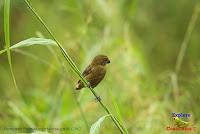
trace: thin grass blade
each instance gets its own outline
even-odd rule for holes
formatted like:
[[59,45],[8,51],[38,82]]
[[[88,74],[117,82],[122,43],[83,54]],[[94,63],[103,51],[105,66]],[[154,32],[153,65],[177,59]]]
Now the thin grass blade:
[[10,0],[4,0],[4,28],[5,42],[7,54],[9,65],[11,73],[15,88],[17,91],[19,96],[21,97],[21,93],[18,88],[15,77],[13,71],[12,66],[11,55],[9,47],[10,49],[10,25],[9,27],[10,19]]
[[88,134],[99,134],[100,127],[106,117],[110,116],[112,115],[107,115],[103,116],[96,121],[91,127],[90,129],[90,133]]
[[[57,46],[55,41],[54,41],[50,39],[42,38],[38,38],[32,37],[34,38],[31,38],[21,41],[16,44],[14,44],[14,45],[10,47],[9,45],[8,49],[10,50],[18,48],[27,47],[34,45],[42,45],[47,46],[45,45]],[[7,51],[7,47],[6,49],[0,51],[0,55],[1,54]]]

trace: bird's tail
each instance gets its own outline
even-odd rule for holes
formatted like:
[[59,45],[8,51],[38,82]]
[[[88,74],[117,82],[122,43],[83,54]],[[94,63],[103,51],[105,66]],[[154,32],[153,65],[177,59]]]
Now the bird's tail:
[[82,89],[84,86],[84,84],[79,80],[77,84],[75,89],[78,90]]

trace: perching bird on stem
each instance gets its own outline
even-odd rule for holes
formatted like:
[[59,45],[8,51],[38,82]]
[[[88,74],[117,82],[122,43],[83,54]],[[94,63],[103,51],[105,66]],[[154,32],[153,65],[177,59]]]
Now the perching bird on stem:
[[[108,57],[104,55],[97,55],[87,67],[83,72],[82,74],[83,76],[89,83],[92,88],[96,87],[103,79],[106,73],[106,65],[110,63],[110,61]],[[79,80],[76,86],[76,90],[80,90],[80,89],[84,88],[84,85],[82,81],[80,80]]]

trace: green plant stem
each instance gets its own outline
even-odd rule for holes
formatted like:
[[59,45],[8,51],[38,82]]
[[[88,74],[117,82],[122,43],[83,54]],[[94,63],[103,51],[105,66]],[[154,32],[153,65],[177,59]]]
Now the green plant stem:
[[[75,92],[75,90],[73,90],[72,93],[75,100],[79,109],[81,116],[85,125],[87,131],[89,132],[90,128],[89,129],[89,125],[83,110],[81,106],[80,102]],[[54,55],[58,62],[62,65],[63,69],[63,73],[61,73],[67,81],[66,75],[63,75],[63,74],[66,69],[63,64],[62,64],[60,59],[58,59],[60,58],[56,56],[54,49],[53,50],[50,46],[49,48],[50,52]]]
[[179,88],[178,79],[179,74],[183,61],[186,51],[189,42],[193,31],[197,21],[199,12],[200,12],[200,5],[198,2],[194,8],[194,10],[192,16],[190,20],[184,36],[184,38],[181,44],[179,52],[177,58],[175,66],[175,71],[171,73],[171,81],[173,89],[173,94],[174,98],[177,102],[178,99],[178,95],[176,94],[180,94],[177,92],[179,92]]
[[107,113],[107,114],[112,115],[111,118],[114,123],[121,133],[127,133],[123,130],[124,129],[120,127],[123,126],[118,122],[116,121],[114,116],[111,113],[108,108],[104,105],[100,99],[98,99],[98,96],[94,90],[90,86],[86,79],[83,77],[78,69],[75,64],[70,57],[63,47],[60,43],[55,37],[47,26],[41,18],[37,13],[34,8],[33,8],[28,0],[24,0],[26,4],[30,10],[35,16],[42,24],[51,36],[55,42],[56,42],[62,53],[64,57],[70,65],[70,66],[72,69],[79,77],[84,84],[85,85],[87,86],[96,98],[100,104]]
[[10,50],[10,23],[9,25],[10,21],[10,0],[4,0],[4,27],[5,41],[6,49],[1,51],[0,50],[0,54],[6,51],[7,51],[7,54],[9,66],[11,73],[11,74],[15,88],[20,98],[22,98],[22,95],[17,85],[17,84],[14,74],[12,66],[12,62]]
[[119,120],[115,117],[113,115],[114,118],[119,124],[124,131],[128,134],[128,132],[126,128],[122,125],[121,124]]
[[189,41],[194,28],[197,21],[198,15],[200,11],[200,7],[199,4],[197,4],[194,9],[194,12],[193,13],[187,29],[182,43],[181,46],[176,62],[176,65],[175,70],[176,74],[178,74],[180,70],[182,63],[185,53],[185,52],[187,48],[188,44]]

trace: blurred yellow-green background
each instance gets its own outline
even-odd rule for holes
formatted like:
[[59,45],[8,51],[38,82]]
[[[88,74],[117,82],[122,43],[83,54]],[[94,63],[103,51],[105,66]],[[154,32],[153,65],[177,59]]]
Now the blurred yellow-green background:
[[[178,0],[180,1],[168,0],[163,1],[157,0],[65,0],[31,0],[32,5],[51,30],[54,35],[64,47],[77,66],[82,71],[89,64],[93,57],[99,54],[105,54],[110,58],[111,62],[107,67],[107,73],[105,79],[94,89],[100,97],[101,96],[102,101],[120,121],[126,128],[130,134],[157,134],[180,133],[200,133],[200,53],[200,2],[197,0]],[[73,90],[79,78],[72,70],[57,47],[48,45],[32,45],[27,47],[12,49],[11,52],[13,73],[16,80],[16,87],[13,81],[6,52],[0,54],[0,128],[78,128],[78,130],[58,131],[51,131],[51,133],[79,133],[77,134],[89,133],[87,127],[91,127],[96,121],[106,114],[106,113],[99,103],[95,101],[93,94],[87,88],[80,91]],[[10,41],[12,46],[19,42],[34,37],[52,39],[43,26],[29,10],[23,0],[11,0],[10,11]],[[196,127],[196,131],[183,132],[181,131],[167,131],[166,126],[175,126],[172,117],[172,112],[179,113],[188,113],[192,115],[189,119],[190,127]],[[4,14],[4,1],[0,0],[0,50],[5,49]],[[102,123],[99,132],[105,134],[120,133],[110,118],[106,117]],[[87,122],[85,124],[77,101],[79,101]],[[13,132],[6,129],[3,133]],[[74,91],[76,92],[78,99],[74,96]]]

